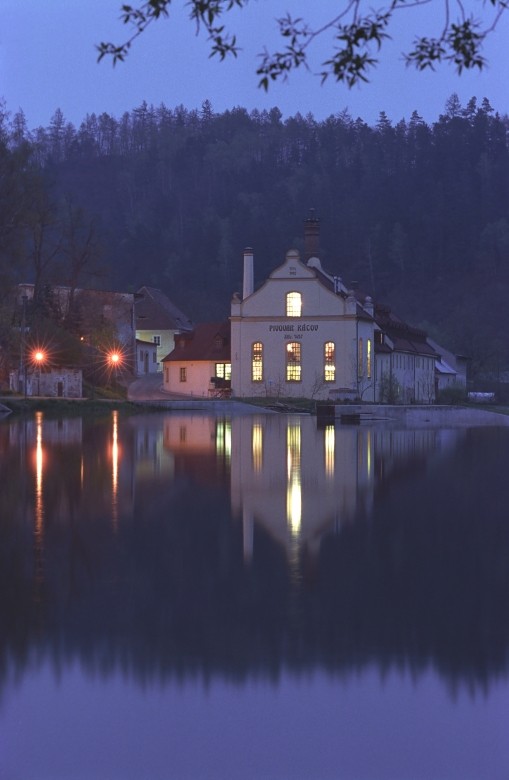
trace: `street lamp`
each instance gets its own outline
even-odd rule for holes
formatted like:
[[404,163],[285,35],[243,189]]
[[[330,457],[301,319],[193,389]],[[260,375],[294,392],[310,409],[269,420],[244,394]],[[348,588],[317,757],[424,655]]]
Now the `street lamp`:
[[[25,353],[26,347],[26,313],[28,297],[25,293],[21,296],[22,306],[21,333],[20,344],[20,358],[19,383],[23,384],[25,398],[26,398],[27,384],[27,376],[26,357]],[[21,390],[21,385],[18,389]]]
[[117,382],[117,371],[118,367],[122,364],[122,354],[118,351],[113,351],[108,354],[108,361],[112,371],[113,375],[113,386],[116,390]]
[[34,363],[37,367],[38,383],[38,390],[37,395],[40,396],[40,382],[41,366],[45,359],[45,353],[41,350],[36,350],[33,354],[33,359]]

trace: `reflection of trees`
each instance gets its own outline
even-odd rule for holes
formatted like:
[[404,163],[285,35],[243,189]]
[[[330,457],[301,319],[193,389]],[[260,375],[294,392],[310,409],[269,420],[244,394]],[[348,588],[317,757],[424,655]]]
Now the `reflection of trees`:
[[[116,530],[101,515],[76,504],[66,520],[49,524],[45,535],[46,577],[40,603],[33,603],[32,527],[18,515],[1,513],[0,534],[0,670],[5,678],[7,659],[11,655],[22,672],[34,651],[49,655],[58,669],[78,657],[89,670],[106,674],[117,667],[141,681],[174,676],[223,674],[238,679],[257,673],[276,677],[283,667],[302,671],[318,665],[338,673],[373,662],[383,668],[405,664],[418,671],[433,663],[450,681],[483,684],[507,669],[509,586],[509,526],[504,515],[508,489],[502,470],[509,443],[506,431],[470,431],[456,450],[443,454],[440,462],[384,491],[371,519],[346,525],[339,534],[324,536],[317,559],[302,553],[300,582],[292,581],[285,552],[262,526],[254,526],[253,558],[244,566],[242,524],[231,520],[229,498],[223,488],[182,479],[160,486],[151,503],[137,504],[129,517],[123,517]],[[98,448],[97,427],[85,435],[94,449]]]

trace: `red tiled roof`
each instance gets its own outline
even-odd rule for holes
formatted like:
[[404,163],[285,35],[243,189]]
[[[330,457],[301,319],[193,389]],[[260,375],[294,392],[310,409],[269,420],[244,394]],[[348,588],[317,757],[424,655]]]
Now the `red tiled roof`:
[[211,361],[230,362],[231,358],[230,329],[230,321],[219,323],[207,323],[197,324],[191,333],[180,334],[175,337],[175,348],[164,358],[162,362],[175,361]]

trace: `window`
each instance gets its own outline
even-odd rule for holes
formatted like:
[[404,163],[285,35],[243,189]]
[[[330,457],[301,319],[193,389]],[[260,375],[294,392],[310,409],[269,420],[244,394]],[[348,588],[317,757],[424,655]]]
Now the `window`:
[[334,342],[326,342],[324,346],[324,378],[326,382],[335,382],[335,346]]
[[261,382],[263,379],[263,344],[260,342],[255,342],[252,346],[252,382]]
[[215,363],[215,376],[222,379],[227,380],[231,380],[231,363]]
[[286,295],[286,317],[300,317],[302,309],[302,297],[300,293],[296,292],[291,292]]
[[362,377],[363,375],[364,360],[363,359],[363,341],[362,337],[358,339],[358,364],[357,368],[358,372],[358,377]]
[[290,342],[286,344],[286,382],[297,382],[301,381],[301,344],[298,342]]
[[168,383],[169,381],[169,369],[165,365],[164,370],[165,383]]
[[158,346],[160,346],[161,342],[161,336],[159,335],[154,335],[153,338],[153,342]]
[[368,379],[371,379],[372,373],[372,346],[371,339],[368,339],[366,345],[366,374]]
[[187,380],[187,368],[185,367],[180,367],[180,382],[186,382]]
[[157,361],[157,357],[156,352],[153,352],[153,363],[156,363]]

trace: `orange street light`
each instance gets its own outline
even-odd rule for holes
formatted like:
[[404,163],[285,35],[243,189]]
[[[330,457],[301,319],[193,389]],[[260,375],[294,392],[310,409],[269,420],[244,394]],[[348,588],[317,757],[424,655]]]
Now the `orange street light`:
[[45,353],[39,349],[34,351],[32,357],[34,362],[37,367],[38,371],[38,390],[37,395],[40,396],[40,384],[41,364],[45,361],[46,357]]
[[117,382],[117,373],[118,369],[122,366],[123,362],[123,356],[121,350],[114,350],[108,353],[107,358],[111,371],[112,375],[113,387],[116,388]]

